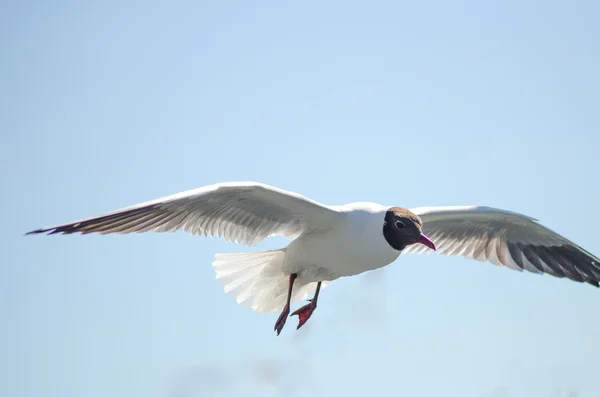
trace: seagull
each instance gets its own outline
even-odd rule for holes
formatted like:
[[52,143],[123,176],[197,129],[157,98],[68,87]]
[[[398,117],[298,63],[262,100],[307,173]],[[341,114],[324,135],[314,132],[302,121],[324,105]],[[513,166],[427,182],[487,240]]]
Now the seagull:
[[[405,208],[368,202],[358,202],[334,206],[325,205],[295,193],[257,182],[231,182],[210,185],[150,201],[102,215],[62,225],[34,230],[26,234],[116,233],[185,231],[193,235],[221,237],[232,242],[253,246],[271,236],[280,235],[292,240],[285,248],[255,252],[216,254],[213,264],[217,279],[223,283],[225,292],[234,296],[238,303],[247,305],[257,312],[281,312],[273,328],[279,336],[288,317],[298,315],[298,329],[303,326],[316,309],[320,290],[330,282],[342,277],[352,276],[389,265],[404,253],[420,253],[437,250],[438,254],[460,256],[514,269],[547,274],[599,286],[600,276],[600,260],[579,246],[541,224],[536,219],[514,212],[483,206],[454,206]],[[309,303],[290,314],[292,304],[310,297]]]

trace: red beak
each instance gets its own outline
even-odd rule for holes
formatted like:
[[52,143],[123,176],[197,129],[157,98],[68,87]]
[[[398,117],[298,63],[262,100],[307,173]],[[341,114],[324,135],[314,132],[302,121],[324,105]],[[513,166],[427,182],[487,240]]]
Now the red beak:
[[431,239],[428,238],[425,234],[421,233],[420,238],[417,239],[417,242],[422,244],[435,251],[436,249],[435,245],[434,244]]

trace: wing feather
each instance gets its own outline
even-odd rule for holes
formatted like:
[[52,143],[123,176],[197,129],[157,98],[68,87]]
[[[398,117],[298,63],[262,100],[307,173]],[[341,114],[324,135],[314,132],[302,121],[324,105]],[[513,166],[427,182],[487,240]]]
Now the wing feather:
[[50,234],[95,233],[105,234],[112,233],[170,232],[178,230],[183,230],[193,235],[222,237],[231,241],[253,246],[271,235],[282,235],[289,238],[294,238],[304,232],[329,229],[342,214],[332,208],[297,194],[256,182],[234,182],[217,184],[187,191],[118,210],[107,214],[62,225],[34,230],[26,234],[46,233]]
[[[561,235],[540,224],[536,219],[517,213],[489,207],[466,206],[462,207],[424,207],[412,209],[415,214],[419,215],[423,223],[423,232],[432,238],[438,249],[438,254],[452,256],[456,255],[481,261],[486,261],[520,271],[525,270],[535,273],[547,273],[560,278],[565,277],[578,282],[586,282],[598,287],[600,280],[600,259]],[[420,245],[413,245],[406,248],[403,253],[422,253],[427,249]]]

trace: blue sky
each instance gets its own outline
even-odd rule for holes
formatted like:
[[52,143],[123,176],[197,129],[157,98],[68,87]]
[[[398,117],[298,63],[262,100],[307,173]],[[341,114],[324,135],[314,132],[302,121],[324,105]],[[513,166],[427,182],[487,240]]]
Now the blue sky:
[[[322,2],[66,1],[4,2],[0,7],[0,168],[3,189],[0,264],[0,395],[20,397],[95,397],[298,396],[551,397],[600,395],[597,373],[600,366],[600,290],[574,282],[518,272],[460,258],[404,256],[384,270],[334,282],[320,295],[320,306],[305,328],[296,333],[292,321],[278,338],[272,331],[277,314],[256,314],[223,293],[211,267],[214,253],[250,250],[221,240],[190,237],[183,233],[112,236],[22,237],[30,229],[76,220],[192,188],[223,181],[255,180],[289,189],[331,205],[363,200],[403,206],[482,204],[531,215],[600,256],[598,189],[600,65],[599,28],[600,6],[596,1]],[[277,237],[253,249],[276,248],[286,243]]]

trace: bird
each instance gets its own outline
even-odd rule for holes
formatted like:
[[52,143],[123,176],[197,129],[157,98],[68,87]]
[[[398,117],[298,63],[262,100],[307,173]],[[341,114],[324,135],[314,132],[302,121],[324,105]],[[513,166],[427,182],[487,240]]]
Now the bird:
[[[280,335],[288,317],[298,316],[297,330],[306,323],[316,309],[320,291],[329,283],[340,278],[353,276],[389,265],[402,254],[432,252],[449,256],[460,256],[517,270],[550,275],[599,286],[600,276],[600,259],[561,235],[542,225],[537,219],[511,211],[484,206],[449,206],[406,208],[369,202],[355,202],[342,205],[325,205],[296,193],[258,182],[226,182],[197,188],[121,209],[102,215],[52,227],[36,229],[25,234],[98,234],[184,231],[193,235],[223,238],[232,242],[252,247],[271,236],[283,236],[291,241],[284,248],[252,252],[217,254],[212,264],[217,278],[223,285],[224,291],[257,312],[280,312],[273,331]],[[292,305],[303,300],[309,302],[290,314]]]

